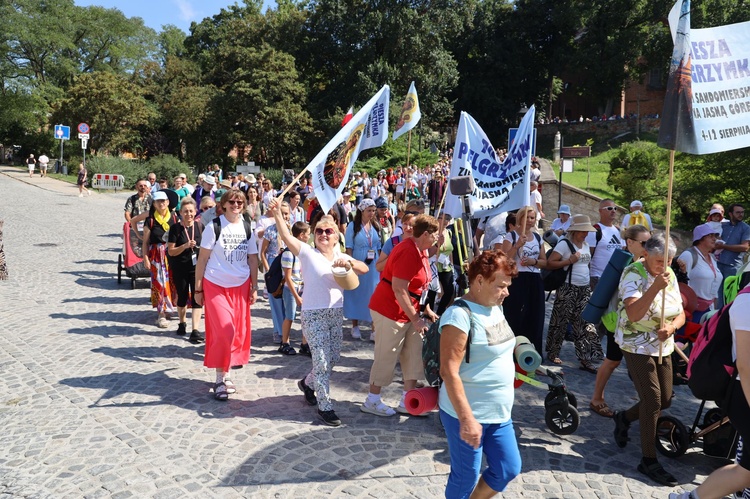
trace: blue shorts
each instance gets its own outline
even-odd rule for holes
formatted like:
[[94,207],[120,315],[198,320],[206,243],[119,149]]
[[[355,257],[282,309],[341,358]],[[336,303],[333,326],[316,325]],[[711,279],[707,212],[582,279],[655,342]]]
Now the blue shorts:
[[450,458],[451,468],[445,493],[445,497],[450,499],[469,498],[479,479],[482,465],[482,454],[486,456],[488,467],[481,474],[488,486],[498,492],[503,491],[509,482],[521,472],[521,458],[513,427],[512,420],[499,424],[482,424],[483,432],[481,443],[478,449],[474,449],[460,438],[460,425],[458,420],[440,409],[440,417],[447,436]]
[[286,284],[283,289],[283,294],[282,298],[283,300],[284,320],[288,320],[292,321],[296,320],[297,307],[297,303],[292,293]]

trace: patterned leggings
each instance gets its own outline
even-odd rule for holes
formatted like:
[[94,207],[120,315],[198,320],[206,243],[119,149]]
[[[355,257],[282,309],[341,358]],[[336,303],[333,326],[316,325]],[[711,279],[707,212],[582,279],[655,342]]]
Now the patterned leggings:
[[601,346],[596,328],[593,324],[585,322],[582,317],[582,313],[588,302],[591,293],[589,285],[581,286],[570,285],[566,282],[558,288],[549,325],[546,346],[546,354],[549,359],[558,358],[568,323],[572,323],[576,356],[581,361],[591,361],[596,354],[601,352]]
[[319,410],[324,411],[332,410],[333,406],[330,396],[330,379],[334,365],[340,360],[340,354],[343,336],[343,309],[339,308],[328,309],[302,310],[301,315],[301,323],[303,333],[307,339],[312,355],[312,369],[305,379],[305,384],[316,391]]
[[663,355],[661,366],[658,363],[658,357],[631,353],[623,351],[629,372],[639,396],[639,402],[625,411],[625,419],[629,422],[639,420],[641,441],[642,455],[647,458],[656,458],[655,442],[657,421],[661,410],[670,408],[673,384],[672,362],[670,355]]

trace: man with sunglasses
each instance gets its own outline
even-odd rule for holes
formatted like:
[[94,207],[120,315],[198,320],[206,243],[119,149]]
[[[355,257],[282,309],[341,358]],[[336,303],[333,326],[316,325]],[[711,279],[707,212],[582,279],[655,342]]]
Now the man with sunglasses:
[[599,222],[593,225],[598,230],[595,232],[590,232],[586,239],[587,244],[589,245],[591,254],[590,271],[590,285],[593,292],[597,283],[608,263],[610,258],[616,249],[623,247],[623,242],[621,238],[620,229],[614,222],[617,216],[617,210],[614,201],[610,199],[603,199],[599,204]]

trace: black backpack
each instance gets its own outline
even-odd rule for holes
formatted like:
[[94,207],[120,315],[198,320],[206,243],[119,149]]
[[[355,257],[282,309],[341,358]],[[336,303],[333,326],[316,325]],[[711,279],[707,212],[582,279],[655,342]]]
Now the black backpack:
[[[439,321],[433,323],[424,335],[422,349],[422,357],[424,368],[425,378],[429,386],[438,387],[442,384],[442,379],[440,376],[440,342]],[[473,318],[472,313],[467,303],[463,300],[459,299],[454,302],[452,306],[458,306],[466,310],[469,315],[471,324],[467,339],[466,350],[466,362],[470,363],[470,347],[473,336]]]
[[[264,275],[266,286],[269,294],[276,298],[281,298],[283,293],[284,284],[285,282],[283,269],[281,263],[283,253],[290,250],[286,248],[276,256],[270,265],[269,270]],[[296,260],[296,258],[292,252],[293,260],[293,265]]]
[[[573,264],[569,264],[567,268],[563,267],[553,270],[542,269],[541,274],[545,291],[552,291],[556,290],[567,280],[569,285],[572,278],[572,268]],[[567,238],[562,238],[560,241],[567,243],[568,247],[573,255],[576,251],[572,243]],[[554,250],[554,247],[546,252],[547,261]]]
[[[215,237],[215,242],[217,242],[219,238],[221,231],[221,224],[220,217],[213,218],[213,225]],[[250,240],[252,236],[252,227],[249,221],[243,218],[243,223],[246,235],[247,240]]]

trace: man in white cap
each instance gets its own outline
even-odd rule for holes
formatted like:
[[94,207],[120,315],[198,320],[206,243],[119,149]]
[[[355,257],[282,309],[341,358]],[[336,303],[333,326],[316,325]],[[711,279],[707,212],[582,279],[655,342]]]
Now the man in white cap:
[[216,178],[212,175],[205,175],[201,180],[200,184],[195,190],[192,196],[196,201],[200,205],[201,200],[203,197],[210,196],[214,199],[214,191],[216,187]]
[[630,212],[623,217],[622,222],[622,227],[625,228],[634,225],[642,225],[652,231],[653,227],[650,215],[642,211],[643,205],[640,200],[633,200],[630,205]]
[[183,187],[187,189],[191,197],[195,190],[195,186],[194,186],[188,182],[187,175],[184,173],[180,173],[179,176],[182,180]]

